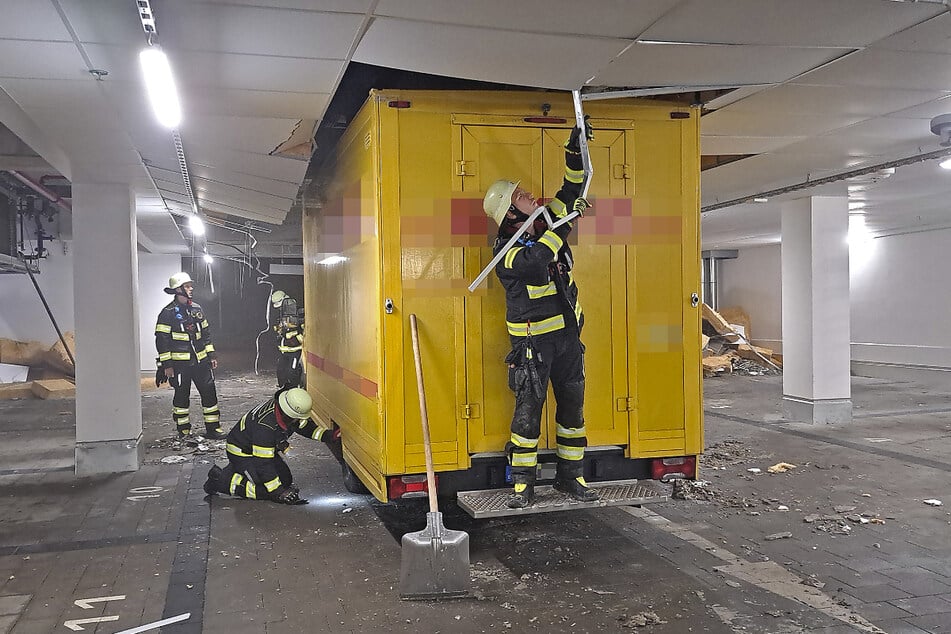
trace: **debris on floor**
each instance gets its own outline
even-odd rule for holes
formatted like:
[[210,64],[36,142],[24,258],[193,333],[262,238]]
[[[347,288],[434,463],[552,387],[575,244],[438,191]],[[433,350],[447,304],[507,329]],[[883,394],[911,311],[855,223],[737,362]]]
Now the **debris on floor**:
[[774,474],[779,473],[784,473],[796,468],[796,465],[784,462],[780,462],[769,467],[768,467],[767,471]]
[[792,533],[788,531],[771,534],[764,537],[765,541],[775,541],[775,540],[792,538]]
[[935,499],[927,499],[923,501],[927,505],[936,507],[938,506],[942,506],[942,501]]
[[631,629],[645,627],[651,625],[656,625],[665,624],[668,622],[661,619],[655,612],[649,611],[645,611],[631,616],[623,615],[618,618],[619,626],[623,628],[627,628]]
[[189,459],[183,455],[171,455],[162,458],[159,462],[166,464],[174,464],[186,462]]
[[770,349],[753,345],[750,341],[750,317],[740,308],[728,308],[719,313],[706,304],[702,304],[702,367],[705,378],[722,374],[740,373],[753,376],[781,374],[782,363],[781,355],[777,355]]

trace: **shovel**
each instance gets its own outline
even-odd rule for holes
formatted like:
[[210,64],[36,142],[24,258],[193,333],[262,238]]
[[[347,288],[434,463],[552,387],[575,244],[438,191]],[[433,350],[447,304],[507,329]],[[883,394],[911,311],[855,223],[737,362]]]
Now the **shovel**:
[[428,419],[421,362],[416,315],[410,314],[410,321],[420,406],[427,477],[427,490],[429,505],[426,528],[421,531],[404,534],[402,538],[402,554],[400,584],[400,598],[406,600],[455,598],[467,595],[470,587],[469,556],[469,537],[466,532],[446,529],[443,524],[442,515],[438,510]]

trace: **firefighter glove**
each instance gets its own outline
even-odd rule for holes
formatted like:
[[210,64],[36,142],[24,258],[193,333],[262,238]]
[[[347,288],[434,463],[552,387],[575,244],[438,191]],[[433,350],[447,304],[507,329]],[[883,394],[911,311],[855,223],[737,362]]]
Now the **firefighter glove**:
[[168,381],[168,377],[167,377],[163,368],[159,367],[156,371],[155,378],[155,383],[156,387],[159,387]]
[[299,492],[294,487],[288,486],[282,486],[275,490],[272,499],[278,503],[290,505],[299,505],[309,503],[306,499],[300,497]]
[[580,216],[584,216],[584,212],[591,206],[589,202],[584,198],[576,198],[572,206],[572,211],[577,212]]
[[[581,133],[579,126],[575,126],[572,130],[568,140],[565,145],[566,150],[575,154],[580,153],[580,147],[579,140]],[[584,119],[585,137],[588,141],[593,140],[593,129],[589,121],[589,115],[585,115]]]

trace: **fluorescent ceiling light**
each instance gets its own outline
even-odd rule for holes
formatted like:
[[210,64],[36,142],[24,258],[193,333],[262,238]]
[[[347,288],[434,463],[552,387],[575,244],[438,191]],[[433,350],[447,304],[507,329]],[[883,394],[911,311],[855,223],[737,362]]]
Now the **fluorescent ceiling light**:
[[854,201],[848,203],[848,209],[851,210],[863,209],[866,205],[866,202],[862,201]]
[[206,253],[203,256],[204,263],[211,264],[213,263],[213,258],[210,254]]
[[345,261],[348,259],[342,256],[337,255],[333,255],[325,258],[317,263],[323,265],[330,265]]
[[939,167],[940,167],[947,170],[951,170],[951,157],[949,157],[939,163]]
[[201,218],[197,215],[189,215],[189,227],[193,234],[197,236],[204,235],[205,231],[205,227],[203,222]]
[[169,128],[177,128],[181,121],[181,109],[175,84],[167,56],[162,50],[155,46],[151,46],[140,53],[140,63],[150,102],[157,118],[162,125]]

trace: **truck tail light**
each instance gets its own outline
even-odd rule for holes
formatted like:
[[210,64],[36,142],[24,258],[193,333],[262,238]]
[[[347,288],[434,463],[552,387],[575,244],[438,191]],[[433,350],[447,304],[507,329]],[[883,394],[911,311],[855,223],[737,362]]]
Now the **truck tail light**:
[[678,479],[696,479],[697,459],[696,455],[679,457],[659,458],[653,459],[651,464],[652,478],[657,480]]
[[[418,475],[395,476],[388,479],[388,498],[392,499],[426,497],[428,488],[426,474]],[[435,482],[436,489],[438,492],[438,475],[435,475]]]

